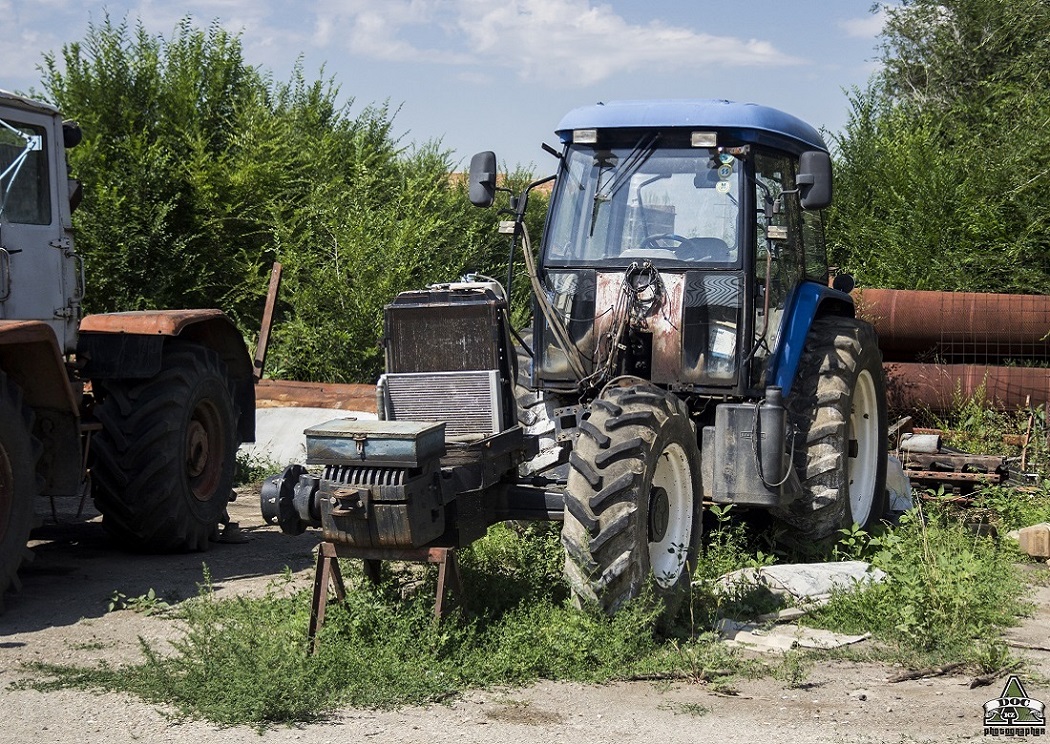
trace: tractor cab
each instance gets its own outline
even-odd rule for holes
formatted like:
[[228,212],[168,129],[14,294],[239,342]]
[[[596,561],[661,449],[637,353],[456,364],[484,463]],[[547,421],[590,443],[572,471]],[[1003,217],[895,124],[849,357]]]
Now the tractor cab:
[[[544,290],[537,303],[551,302],[555,317],[537,310],[533,331],[535,342],[534,386],[552,390],[575,388],[582,369],[584,386],[594,389],[620,374],[635,375],[672,390],[746,397],[762,394],[776,356],[784,314],[804,281],[826,289],[828,272],[820,210],[830,202],[831,176],[827,147],[816,130],[790,115],[766,107],[722,101],[657,101],[601,104],[577,109],[566,115],[556,130],[563,144],[537,270]],[[571,344],[558,343],[561,332]]]

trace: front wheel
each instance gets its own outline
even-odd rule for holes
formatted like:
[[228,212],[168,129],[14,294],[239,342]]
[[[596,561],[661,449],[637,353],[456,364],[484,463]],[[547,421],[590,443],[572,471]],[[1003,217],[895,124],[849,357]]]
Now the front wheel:
[[579,438],[570,456],[562,540],[566,553],[565,574],[578,605],[595,603],[610,615],[649,585],[664,603],[664,618],[672,618],[688,589],[700,539],[700,511],[699,452],[694,428],[682,401],[641,380],[632,386],[607,388],[593,404],[587,417],[581,422]]
[[103,526],[127,548],[153,552],[204,550],[216,533],[231,493],[235,470],[237,413],[224,365],[215,352],[195,344],[172,341],[165,348],[161,371],[148,380],[107,380],[102,384],[103,396],[96,410],[103,427],[93,444],[94,458],[92,472],[96,505],[103,516]]
[[774,513],[807,539],[821,539],[855,523],[868,530],[884,517],[889,503],[886,491],[887,415],[881,360],[876,334],[871,324],[851,318],[827,317],[814,322],[801,359],[799,373],[788,403],[789,417],[796,430],[795,464],[802,477],[803,495],[787,508]]

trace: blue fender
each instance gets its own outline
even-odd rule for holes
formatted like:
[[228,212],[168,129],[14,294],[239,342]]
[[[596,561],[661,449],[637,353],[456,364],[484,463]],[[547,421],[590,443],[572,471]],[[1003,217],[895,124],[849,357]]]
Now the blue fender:
[[828,303],[837,307],[833,314],[847,314],[851,317],[855,315],[853,300],[850,295],[813,281],[804,281],[794,289],[789,297],[781,329],[767,368],[767,384],[781,387],[785,398],[789,396],[796,377],[804,346],[812,324],[823,304]]

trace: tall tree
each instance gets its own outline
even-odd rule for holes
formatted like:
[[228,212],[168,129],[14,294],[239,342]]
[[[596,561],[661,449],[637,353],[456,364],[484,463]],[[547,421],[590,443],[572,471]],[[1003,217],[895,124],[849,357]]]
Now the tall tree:
[[835,140],[837,161],[837,202],[829,217],[831,255],[867,285],[934,289],[1050,293],[1050,207],[1045,196],[1050,178],[1050,5],[1044,0],[907,0],[899,5],[882,5],[887,21],[881,36],[881,69],[865,89],[852,91],[850,117],[844,132]]
[[329,80],[308,81],[297,68],[288,83],[275,84],[267,73],[245,64],[239,39],[215,24],[202,31],[186,18],[168,39],[106,20],[89,28],[86,39],[45,58],[43,85],[54,103],[84,127],[84,143],[70,153],[71,168],[84,182],[86,198],[74,216],[79,246],[88,266],[88,310],[101,311],[145,308],[218,306],[232,315],[249,338],[257,328],[270,262],[280,259],[286,269],[270,357],[274,376],[333,381],[371,381],[381,369],[381,308],[399,291],[453,278],[467,270],[495,271],[506,259],[493,214],[470,209],[461,184],[448,177],[453,165],[437,144],[405,146],[393,132],[393,115],[385,105],[369,106],[351,115],[352,101],[340,105],[338,90]]

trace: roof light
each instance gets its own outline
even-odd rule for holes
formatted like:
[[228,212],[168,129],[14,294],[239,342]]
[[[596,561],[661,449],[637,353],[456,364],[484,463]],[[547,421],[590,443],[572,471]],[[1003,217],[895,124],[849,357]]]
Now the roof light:
[[709,148],[717,147],[717,133],[708,131],[695,131],[691,133],[691,143],[692,147],[701,148],[699,147]]
[[597,144],[598,140],[598,129],[578,129],[573,131],[573,142],[577,144]]

